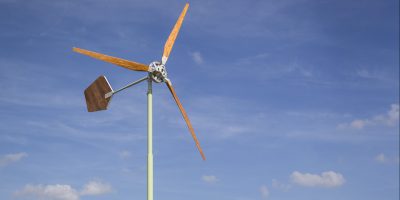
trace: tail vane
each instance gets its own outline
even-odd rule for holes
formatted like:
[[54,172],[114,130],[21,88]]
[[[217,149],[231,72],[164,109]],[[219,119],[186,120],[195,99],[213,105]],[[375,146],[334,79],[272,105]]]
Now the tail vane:
[[87,107],[88,112],[93,112],[102,110],[106,110],[110,101],[112,97],[112,95],[108,95],[113,92],[113,90],[110,85],[105,76],[101,75],[103,76],[100,76],[84,91]]

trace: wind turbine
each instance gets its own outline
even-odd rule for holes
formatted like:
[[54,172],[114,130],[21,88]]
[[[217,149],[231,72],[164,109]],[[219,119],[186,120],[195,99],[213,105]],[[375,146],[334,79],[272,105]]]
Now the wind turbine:
[[102,110],[106,110],[111,99],[115,94],[123,90],[141,82],[147,80],[148,84],[147,96],[148,104],[147,108],[148,116],[147,120],[148,122],[148,148],[147,171],[147,200],[153,200],[153,175],[152,130],[152,82],[159,83],[165,82],[173,97],[185,121],[190,132],[201,155],[203,160],[206,159],[189,119],[172,85],[172,83],[168,76],[165,66],[170,54],[189,6],[187,2],[165,44],[161,61],[154,61],[148,65],[111,56],[79,48],[74,47],[73,51],[107,62],[132,70],[137,71],[148,72],[147,76],[144,77],[127,85],[126,86],[114,91],[105,76],[99,76],[84,92],[88,111],[93,112]]

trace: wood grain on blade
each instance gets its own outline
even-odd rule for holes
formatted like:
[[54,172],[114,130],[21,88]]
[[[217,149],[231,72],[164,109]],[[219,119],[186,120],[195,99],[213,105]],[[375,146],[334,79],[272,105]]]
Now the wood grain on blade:
[[96,52],[90,51],[87,50],[74,47],[73,50],[74,51],[91,57],[107,62],[126,68],[131,70],[140,71],[147,71],[149,70],[149,66],[144,64],[139,63],[123,59],[102,54]]
[[175,41],[180,29],[187,11],[189,6],[189,4],[187,3],[184,8],[176,23],[165,44],[164,49],[163,56],[162,56],[163,63],[164,65],[169,56]]
[[186,123],[193,138],[200,153],[204,161],[205,160],[206,160],[205,156],[203,152],[199,142],[194,132],[193,128],[189,119],[177,95],[170,81],[168,80],[167,79],[166,83],[171,93],[172,94],[175,101],[179,108]]
[[86,89],[85,89],[84,93],[88,112],[93,112],[102,110],[106,110],[111,99],[111,97],[105,98],[105,94],[106,94],[112,91],[112,89],[108,82],[104,76],[100,76]]

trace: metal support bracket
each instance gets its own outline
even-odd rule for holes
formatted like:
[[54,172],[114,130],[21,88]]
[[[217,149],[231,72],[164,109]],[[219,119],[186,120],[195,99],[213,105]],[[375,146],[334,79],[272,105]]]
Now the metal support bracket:
[[108,98],[117,93],[132,86],[137,84],[143,81],[148,79],[150,77],[146,76],[142,78],[127,85],[115,91],[112,91],[105,94],[105,98]]

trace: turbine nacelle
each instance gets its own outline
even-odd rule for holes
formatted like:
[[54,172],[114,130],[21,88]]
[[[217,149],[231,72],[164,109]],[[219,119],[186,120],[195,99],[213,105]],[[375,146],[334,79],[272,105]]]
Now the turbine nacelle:
[[158,61],[155,61],[151,63],[150,64],[149,66],[150,68],[149,72],[150,70],[152,80],[158,83],[165,82],[166,78],[167,80],[167,74],[168,76],[165,65]]

